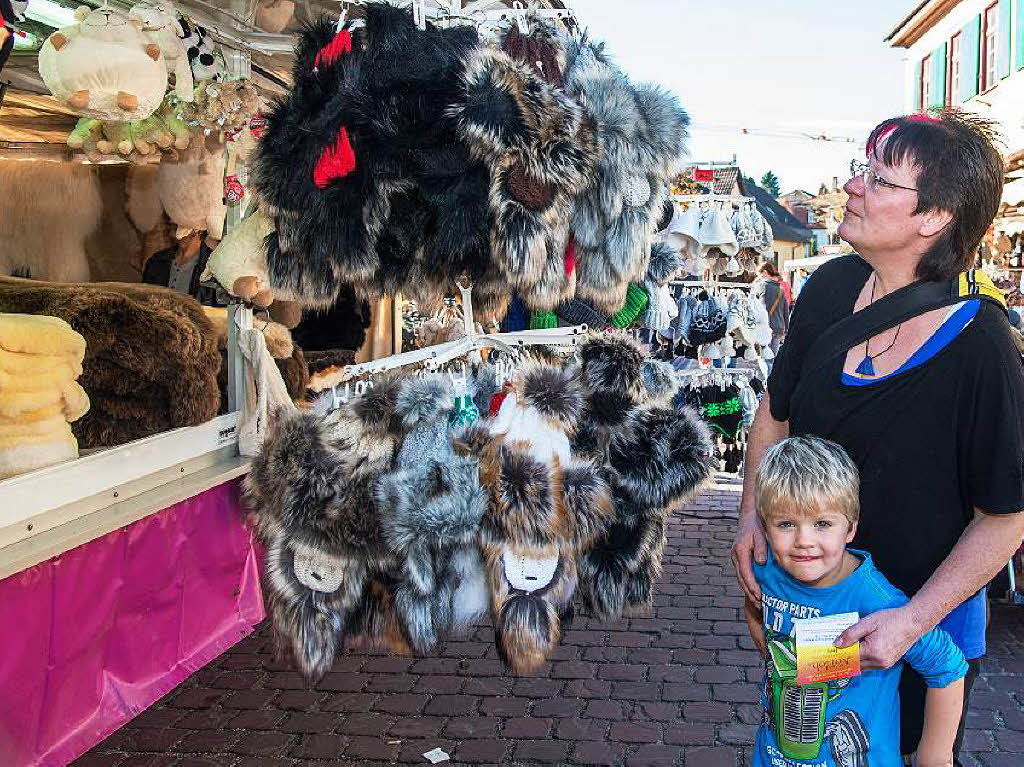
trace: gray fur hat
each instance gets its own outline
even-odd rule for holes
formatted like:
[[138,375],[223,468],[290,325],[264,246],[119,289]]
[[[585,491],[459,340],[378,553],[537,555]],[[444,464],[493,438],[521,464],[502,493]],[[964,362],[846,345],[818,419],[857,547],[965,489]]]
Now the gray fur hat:
[[385,537],[401,563],[401,577],[394,590],[393,606],[413,648],[421,653],[431,650],[444,633],[472,622],[486,607],[486,602],[471,603],[470,596],[482,593],[483,570],[476,544],[481,519],[486,507],[486,496],[480,484],[477,458],[455,455],[448,418],[455,410],[452,387],[447,377],[406,378],[397,397],[395,414],[406,432],[393,469],[377,478],[374,493]]
[[595,127],[599,149],[598,171],[593,184],[578,198],[572,225],[578,253],[577,295],[588,300],[600,310],[610,315],[623,305],[629,282],[641,282],[647,272],[652,237],[663,212],[666,185],[684,154],[689,118],[674,95],[652,84],[634,86],[612,62],[601,45],[584,38],[567,40],[566,88],[569,94],[581,102]]

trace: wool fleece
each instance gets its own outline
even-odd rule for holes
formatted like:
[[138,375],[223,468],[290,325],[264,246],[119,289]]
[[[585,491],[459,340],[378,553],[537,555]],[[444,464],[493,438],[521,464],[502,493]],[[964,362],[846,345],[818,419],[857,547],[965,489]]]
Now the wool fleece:
[[647,272],[652,236],[663,211],[667,183],[677,171],[685,150],[689,118],[673,94],[653,84],[633,85],[611,60],[602,44],[586,39],[567,38],[566,91],[583,105],[596,130],[599,163],[593,182],[578,199],[572,225],[578,257],[577,295],[610,316],[623,305],[629,282],[641,282]]
[[173,428],[199,425],[216,416],[221,401],[216,381],[220,362],[214,328],[197,301],[167,288],[125,283],[58,284],[0,276],[0,311],[54,316],[62,319],[85,338],[86,345],[81,384],[88,393],[93,406],[72,428],[82,448],[113,446]]
[[611,491],[614,513],[612,522],[580,560],[581,591],[590,609],[601,618],[615,618],[627,611],[648,608],[651,601],[653,583],[660,574],[668,509],[693,495],[714,471],[714,443],[707,427],[692,408],[674,409],[669,404],[678,388],[670,366],[647,358],[642,348],[626,338],[596,337],[582,346],[581,376],[587,403],[571,444],[576,455],[589,457],[604,467]]

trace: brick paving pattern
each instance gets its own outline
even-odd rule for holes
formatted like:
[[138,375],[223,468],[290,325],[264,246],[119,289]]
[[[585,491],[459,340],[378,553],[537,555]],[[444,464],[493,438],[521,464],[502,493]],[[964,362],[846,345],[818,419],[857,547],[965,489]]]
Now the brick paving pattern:
[[[735,480],[720,479],[719,484],[673,515],[652,615],[605,623],[579,614],[550,663],[531,677],[511,677],[504,672],[486,625],[428,657],[408,658],[352,652],[342,657],[314,690],[287,664],[274,661],[266,624],[74,763],[76,767],[279,767],[299,765],[343,765],[428,764],[421,754],[438,746],[452,755],[451,764],[552,765],[684,765],[688,767],[737,767],[748,764],[753,728],[761,717],[756,695],[763,668],[742,620],[742,598],[728,559],[739,495]],[[968,766],[1005,767],[1024,764],[1024,608],[998,605],[993,611],[989,653],[976,687],[966,738]]]

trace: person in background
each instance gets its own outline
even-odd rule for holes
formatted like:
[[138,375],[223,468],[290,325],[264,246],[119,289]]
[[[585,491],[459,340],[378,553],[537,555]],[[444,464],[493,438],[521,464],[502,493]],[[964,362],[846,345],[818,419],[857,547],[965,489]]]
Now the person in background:
[[790,311],[790,306],[792,299],[790,287],[782,278],[775,265],[770,262],[765,262],[759,267],[758,276],[764,280],[765,287],[763,295],[763,301],[769,314],[769,322],[773,336],[771,344],[772,351],[777,353],[789,327]]

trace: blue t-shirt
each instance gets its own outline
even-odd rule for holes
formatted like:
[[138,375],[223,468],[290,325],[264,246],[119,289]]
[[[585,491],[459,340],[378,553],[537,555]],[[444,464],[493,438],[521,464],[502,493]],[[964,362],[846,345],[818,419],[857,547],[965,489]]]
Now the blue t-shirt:
[[[903,661],[886,670],[865,672],[853,678],[802,686],[795,683],[795,649],[793,641],[793,619],[856,612],[862,617],[881,610],[905,605],[909,600],[878,571],[867,552],[848,549],[863,562],[845,580],[824,589],[802,584],[777,565],[769,549],[766,565],[753,564],[762,593],[763,623],[770,649],[761,694],[764,717],[756,737],[753,759],[754,767],[789,767],[795,765],[819,765],[823,767],[901,767],[898,688]],[[965,675],[968,667],[963,655],[943,629],[933,629],[916,642],[902,659],[922,675],[929,687],[945,687]]]

